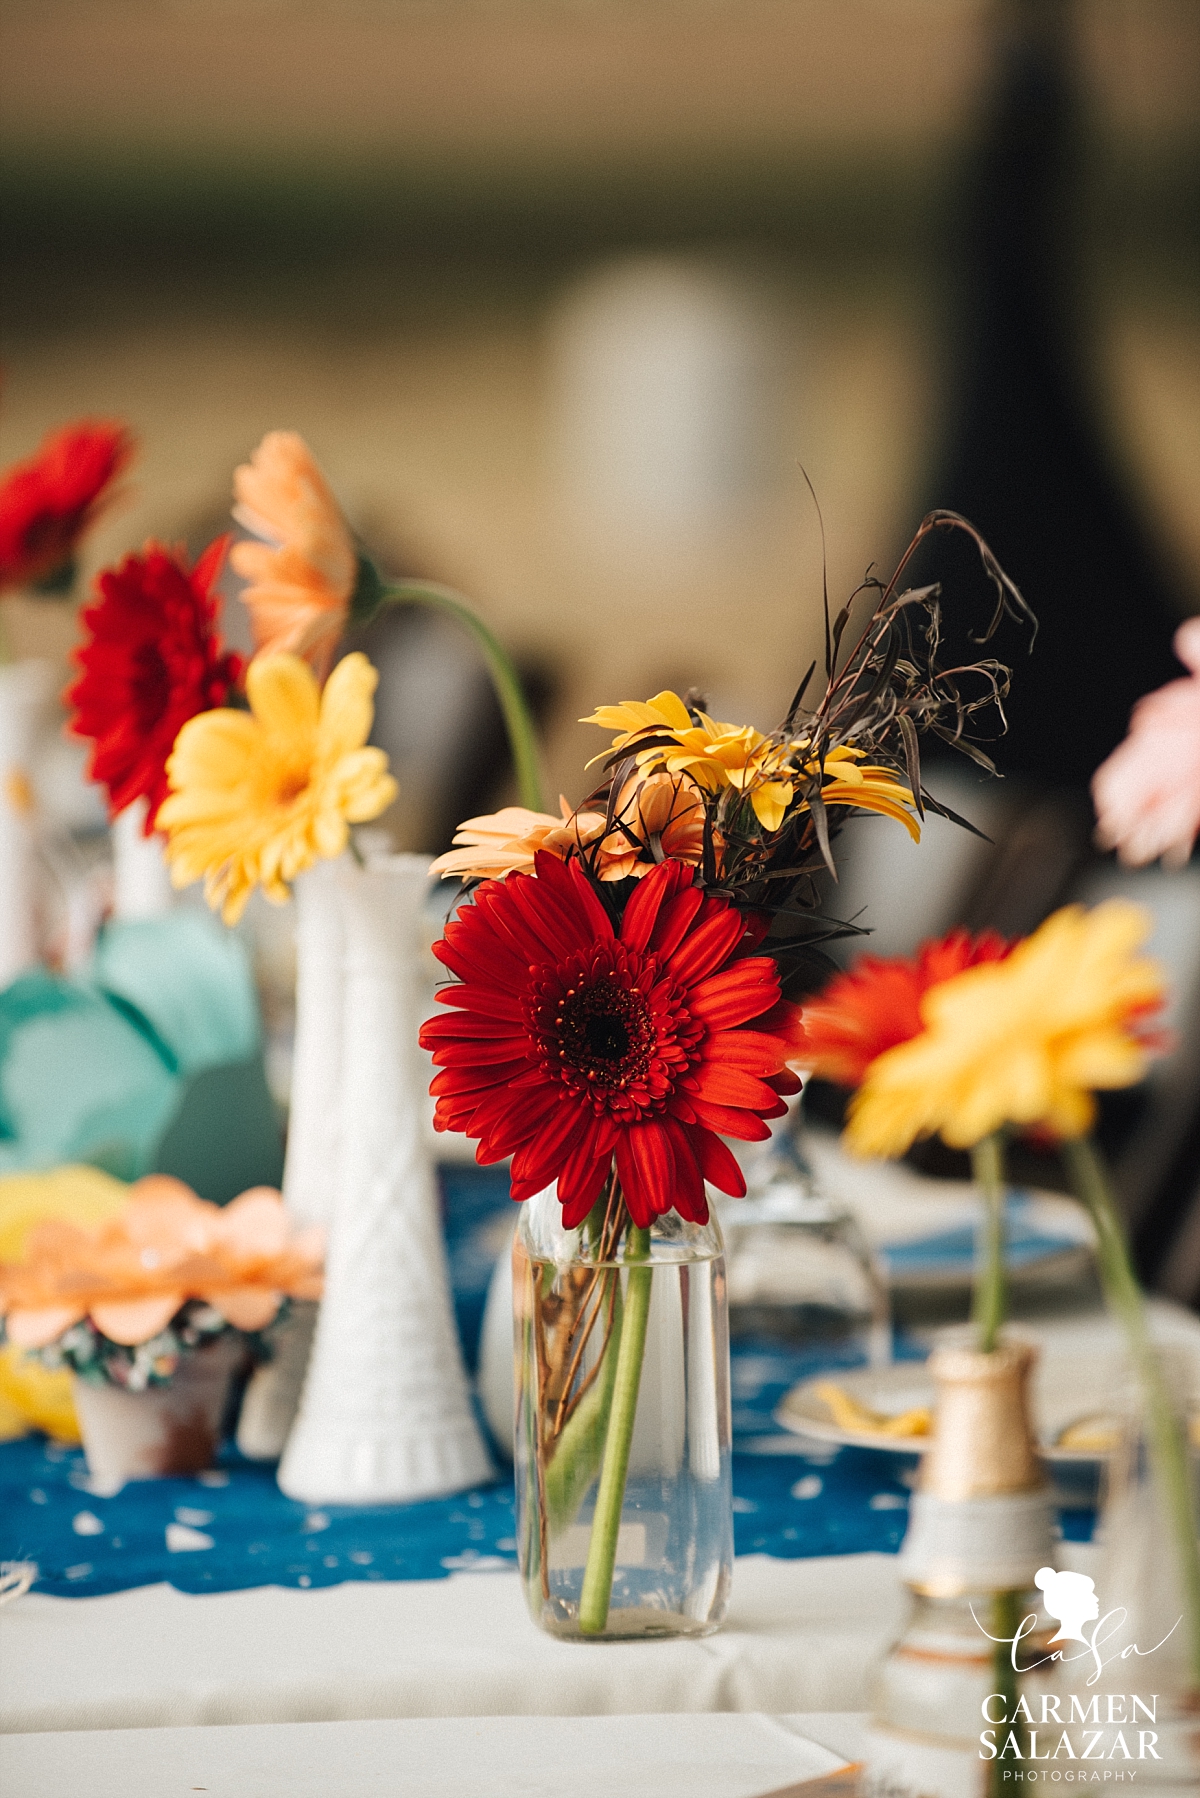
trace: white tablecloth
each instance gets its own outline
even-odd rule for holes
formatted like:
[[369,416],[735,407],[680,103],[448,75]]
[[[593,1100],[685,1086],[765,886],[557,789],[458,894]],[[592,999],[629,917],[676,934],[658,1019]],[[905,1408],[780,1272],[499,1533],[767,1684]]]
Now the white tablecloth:
[[76,1601],[29,1594],[0,1609],[0,1720],[6,1732],[121,1729],[189,1725],[434,1717],[724,1711],[835,1711],[864,1709],[869,1666],[895,1633],[906,1606],[892,1556],[864,1555],[791,1561],[751,1555],[737,1560],[732,1605],[724,1629],[706,1639],[613,1644],[557,1642],[532,1625],[513,1573],[460,1574],[435,1582],[355,1583],[309,1592],[274,1587],[199,1597],[162,1585]]
[[171,1798],[204,1791],[212,1798],[562,1798],[755,1798],[830,1772],[859,1754],[860,1717],[725,1715],[677,1717],[652,1716],[472,1719],[268,1725],[18,1736],[0,1739],[0,1787],[7,1798]]

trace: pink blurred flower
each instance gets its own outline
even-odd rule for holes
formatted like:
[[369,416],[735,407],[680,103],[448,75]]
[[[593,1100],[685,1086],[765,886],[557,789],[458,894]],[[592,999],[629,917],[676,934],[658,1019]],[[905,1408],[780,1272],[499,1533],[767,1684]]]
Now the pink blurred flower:
[[1140,867],[1161,857],[1167,867],[1182,867],[1188,860],[1200,828],[1200,616],[1186,621],[1175,634],[1174,649],[1191,673],[1145,696],[1134,708],[1126,738],[1096,772],[1091,786],[1098,819],[1097,840],[1102,847],[1118,849],[1122,863]]

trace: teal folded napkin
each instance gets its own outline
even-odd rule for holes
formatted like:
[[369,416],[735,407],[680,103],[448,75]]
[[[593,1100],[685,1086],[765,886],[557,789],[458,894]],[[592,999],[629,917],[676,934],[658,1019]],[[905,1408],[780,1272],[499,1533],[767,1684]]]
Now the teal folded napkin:
[[0,992],[0,1173],[84,1161],[129,1181],[149,1172],[173,1173],[206,1198],[222,1203],[254,1184],[278,1185],[282,1170],[282,1134],[263,1072],[258,1004],[243,944],[204,914],[179,911],[162,918],[111,924],[103,930],[86,975],[73,980],[35,969]]

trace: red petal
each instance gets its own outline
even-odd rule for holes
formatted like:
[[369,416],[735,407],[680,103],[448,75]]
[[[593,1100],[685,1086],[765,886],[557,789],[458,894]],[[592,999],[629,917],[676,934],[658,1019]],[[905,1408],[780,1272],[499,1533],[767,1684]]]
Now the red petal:
[[565,906],[582,914],[583,933],[581,943],[612,940],[615,933],[609,915],[594,891],[588,878],[575,861],[563,862],[552,854],[540,850],[535,857],[536,878],[545,882],[548,888],[560,896]]
[[686,1219],[701,1224],[708,1221],[708,1209],[701,1168],[692,1147],[691,1134],[682,1125],[670,1120],[663,1120],[663,1128],[668,1131],[675,1163],[675,1209]]
[[761,1081],[735,1067],[702,1060],[681,1084],[691,1094],[718,1104],[740,1107],[765,1115],[772,1115],[775,1096]]
[[577,1139],[581,1120],[581,1106],[564,1093],[559,1100],[556,1108],[513,1156],[513,1177],[523,1182],[538,1178],[537,1190],[541,1190],[557,1177],[560,1168],[567,1160],[572,1139]]
[[764,958],[753,958],[720,971],[694,986],[688,994],[688,1009],[712,1029],[731,1028],[754,1019],[759,1021],[762,1029],[762,1014],[775,1005],[779,990],[778,973],[773,963]]
[[201,554],[193,566],[192,579],[201,592],[208,594],[215,583],[229,547],[233,539],[233,533],[229,532],[215,539]]
[[710,1037],[703,1049],[702,1060],[705,1064],[713,1063],[765,1078],[780,1071],[785,1050],[778,1038],[755,1031],[738,1029],[722,1031]]
[[444,1067],[431,1079],[430,1090],[435,1096],[446,1094],[479,1092],[486,1088],[499,1086],[510,1087],[516,1076],[525,1070],[526,1064],[523,1059],[471,1067]]
[[759,1141],[767,1139],[770,1133],[763,1116],[781,1115],[787,1108],[780,1101],[778,1112],[755,1113],[711,1102],[698,1097],[691,1101],[695,1115],[701,1125],[724,1136],[732,1136],[740,1140]]
[[703,899],[702,891],[694,885],[682,890],[662,908],[649,947],[666,961],[673,954],[699,910]]
[[705,1179],[722,1191],[732,1196],[743,1197],[746,1191],[745,1181],[740,1167],[732,1153],[719,1137],[704,1129],[695,1129],[689,1133],[691,1143],[698,1156]]
[[425,1021],[420,1030],[421,1047],[429,1048],[442,1041],[469,1038],[489,1039],[514,1038],[513,1020],[468,1012],[457,1016],[440,1014]]
[[682,985],[689,986],[715,971],[733,950],[742,932],[742,921],[739,913],[723,901],[706,900],[700,921],[686,937],[667,964],[671,976]]
[[668,1128],[657,1119],[626,1128],[617,1140],[616,1163],[628,1210],[635,1223],[646,1228],[652,1216],[666,1213],[673,1208],[675,1201],[675,1169]]
[[621,941],[629,948],[640,951],[646,948],[656,925],[661,907],[676,895],[684,885],[691,885],[693,875],[691,867],[677,860],[667,860],[654,868],[641,880],[626,904],[620,932]]
[[442,987],[435,992],[436,1001],[444,1005],[458,1007],[509,1022],[520,1022],[523,1018],[523,1010],[520,1001],[513,995],[493,987],[467,982],[462,982]]

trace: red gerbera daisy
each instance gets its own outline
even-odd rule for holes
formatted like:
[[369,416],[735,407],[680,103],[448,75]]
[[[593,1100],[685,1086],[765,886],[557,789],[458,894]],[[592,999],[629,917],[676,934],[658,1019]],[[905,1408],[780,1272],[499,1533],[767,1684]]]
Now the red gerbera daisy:
[[136,445],[123,425],[100,421],[83,421],[48,435],[31,458],[12,467],[0,481],[0,589],[43,583],[69,569],[78,541],[105,504],[111,484],[129,463]]
[[864,954],[848,972],[835,976],[816,999],[803,1005],[802,1020],[807,1043],[806,1063],[813,1073],[844,1086],[858,1087],[872,1062],[886,1050],[923,1032],[920,1004],[928,990],[979,963],[1004,959],[1014,945],[992,930],[974,937],[958,926],[943,939],[923,942],[914,958],[887,959]]
[[785,1064],[802,1046],[797,1009],[780,1000],[779,976],[770,957],[738,956],[747,925],[736,908],[693,887],[693,867],[670,859],[652,870],[629,898],[618,931],[581,867],[542,852],[533,876],[518,873],[483,885],[434,950],[460,981],[437,995],[454,1013],[427,1022],[420,1037],[441,1069],[434,1080],[437,1127],[478,1138],[477,1161],[487,1164],[512,1155],[512,1195],[522,1201],[556,1181],[566,1227],[577,1227],[595,1203],[614,1164],[630,1217],[639,1228],[672,1208],[697,1223],[708,1219],[704,1180],[737,1197],[746,1191],[738,1165],[717,1133],[755,1141],[769,1134],[764,1120],[785,1111],[780,1094],[799,1090]]
[[189,572],[184,555],[153,543],[97,578],[100,600],[82,612],[91,639],[73,657],[84,672],[63,697],[76,713],[69,728],[93,743],[88,775],[108,788],[110,817],[142,796],[149,802],[144,831],[150,835],[158,808],[168,793],[165,765],[181,726],[196,714],[223,705],[241,673],[242,658],[224,650],[215,625],[219,599],[212,591],[230,540],[226,535],[209,546]]

